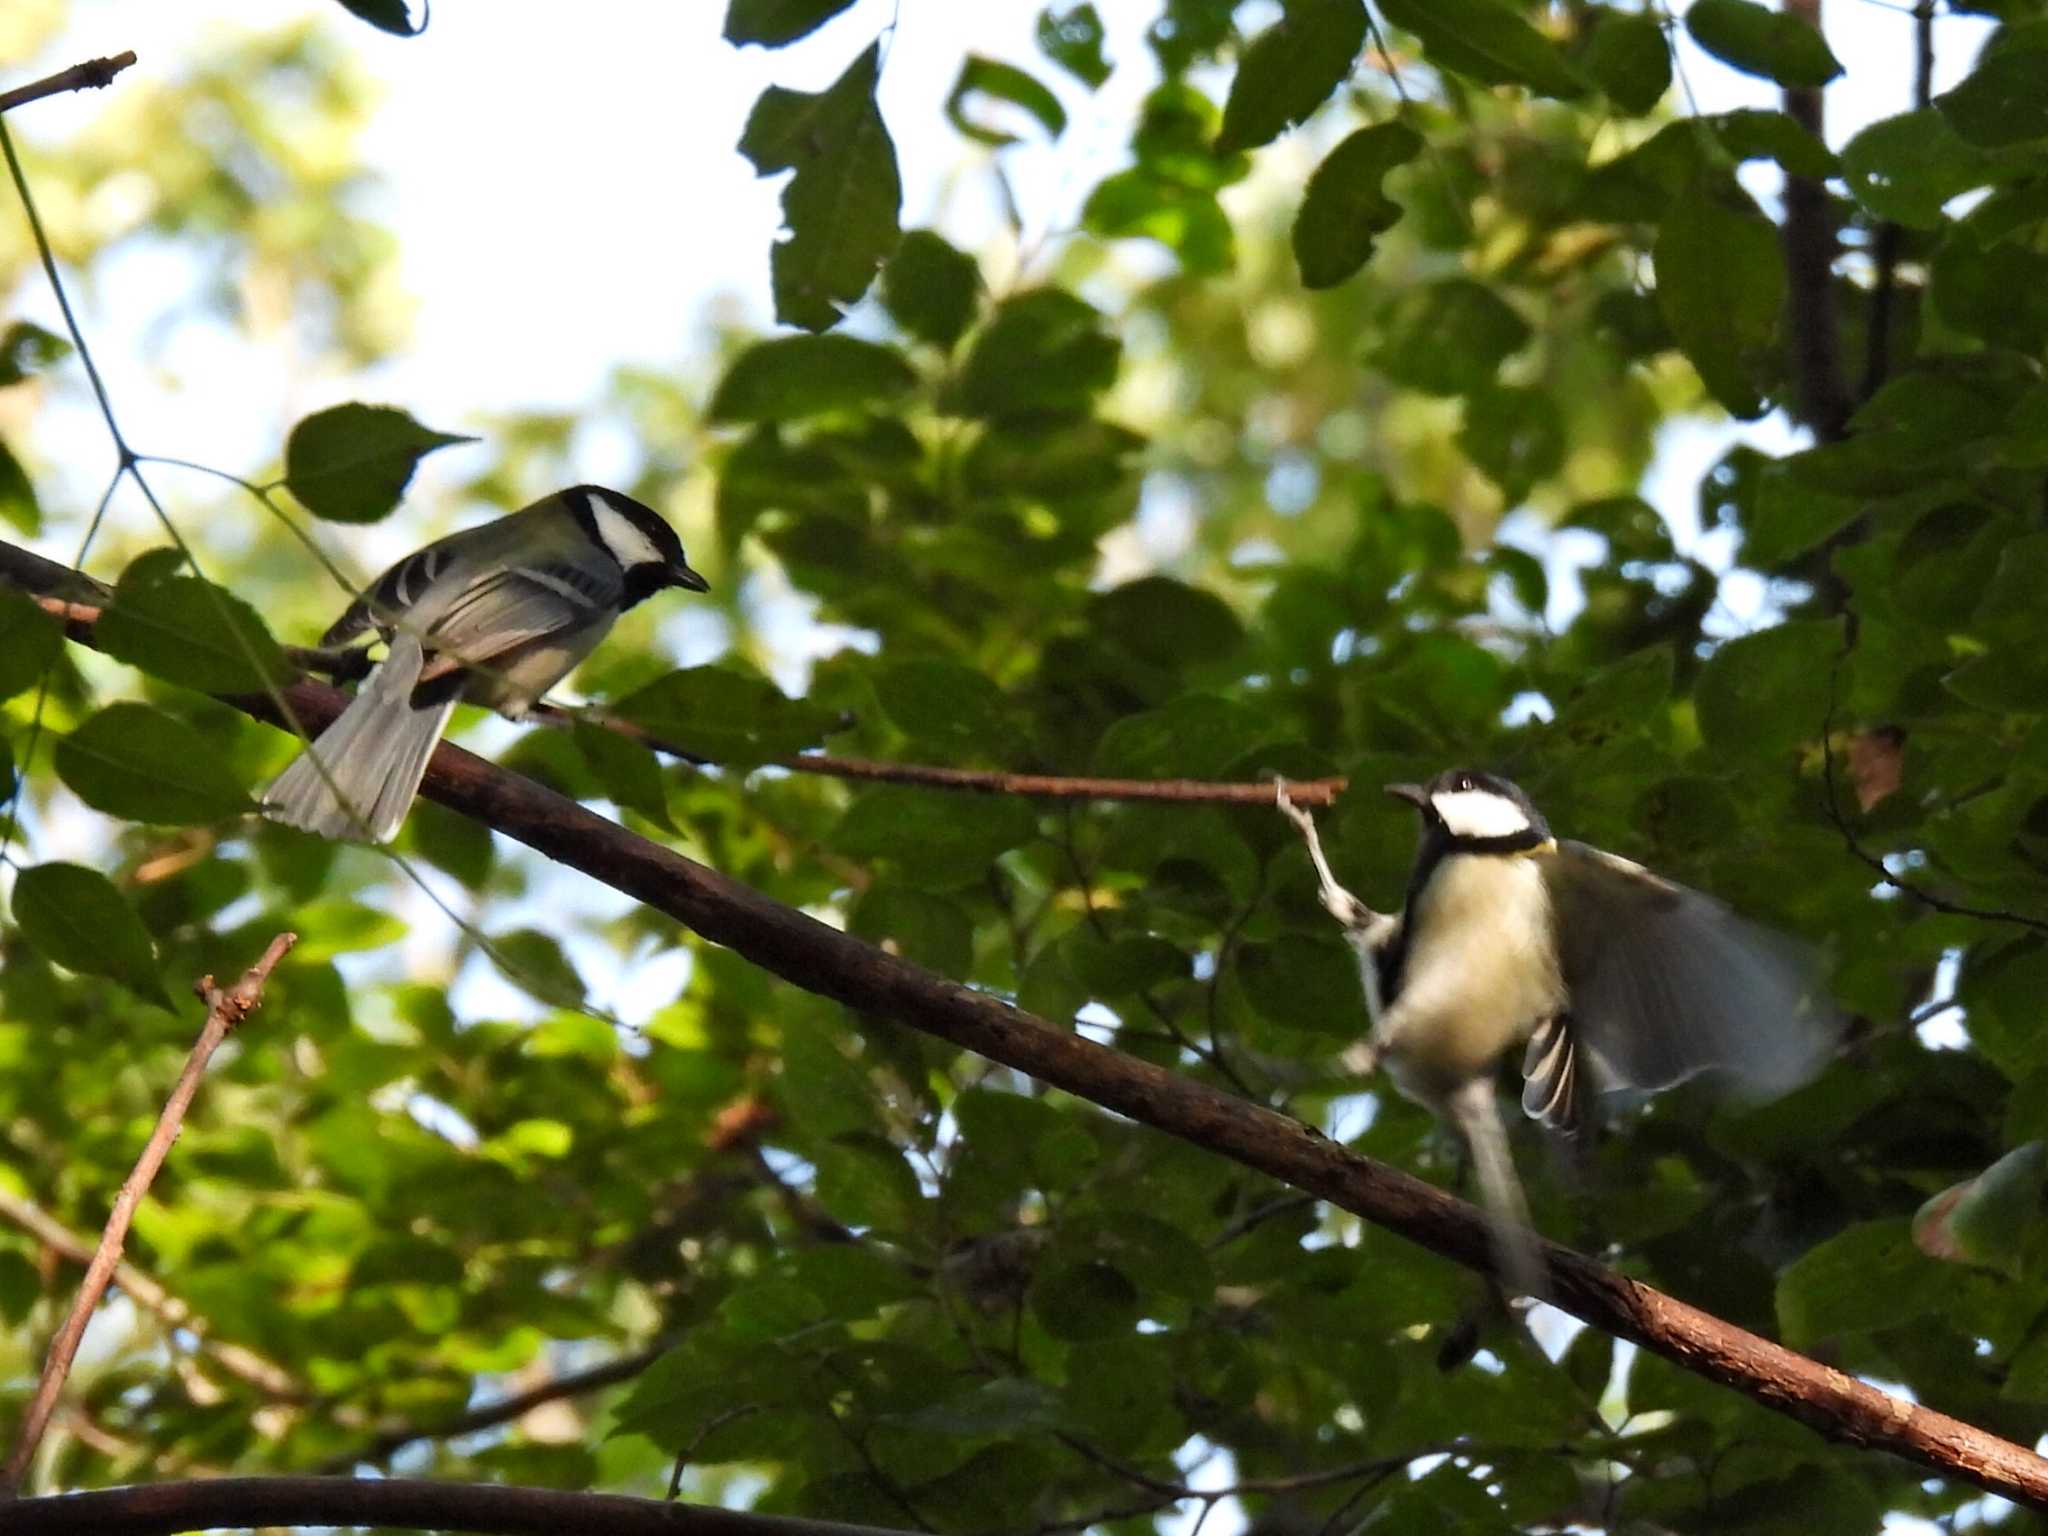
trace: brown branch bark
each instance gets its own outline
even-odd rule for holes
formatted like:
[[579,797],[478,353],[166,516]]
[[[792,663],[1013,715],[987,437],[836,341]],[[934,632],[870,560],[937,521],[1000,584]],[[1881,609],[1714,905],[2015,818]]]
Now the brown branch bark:
[[[1186,779],[1146,780],[1048,775],[810,755],[768,758],[768,765],[814,775],[953,791],[1049,799],[1145,801],[1271,806],[1275,790],[1271,782],[1223,782]],[[91,602],[80,597],[79,574],[0,542],[0,576],[36,594],[39,605],[66,624],[70,637],[89,644],[107,593],[102,589]],[[527,717],[559,729],[592,723],[635,741],[666,757],[700,766],[711,761],[625,720],[542,702]],[[284,646],[285,657],[304,671],[344,681],[363,675],[371,666],[366,648],[330,650]],[[1333,804],[1349,780],[1335,776],[1310,780],[1288,780],[1289,795],[1302,805],[1323,808]]]
[[[1785,220],[1782,238],[1788,285],[1787,321],[1797,414],[1822,443],[1840,440],[1853,407],[1845,379],[1833,289],[1833,268],[1838,242],[1824,181],[1787,174],[1785,188]],[[1817,138],[1823,135],[1823,96],[1819,89],[1789,89],[1784,93],[1785,111]],[[1821,0],[1784,0],[1784,11],[1818,31],[1821,26]]]
[[136,1164],[116,1196],[105,1227],[71,1311],[53,1341],[36,1390],[25,1413],[0,1488],[0,1497],[15,1495],[39,1445],[89,1321],[116,1270],[132,1216],[170,1150],[209,1059],[222,1041],[259,1004],[269,973],[296,941],[295,933],[280,933],[234,987],[223,993],[207,975],[195,986],[209,1009],[202,1030]]
[[136,62],[137,56],[131,49],[114,56],[84,61],[42,79],[0,93],[0,113],[39,99],[83,89],[100,89],[110,84],[114,77]]
[[[199,1340],[199,1345],[223,1370],[275,1398],[289,1402],[304,1401],[310,1394],[282,1367],[245,1347],[210,1336],[208,1320],[193,1312],[189,1305],[147,1274],[123,1260],[113,1270],[112,1281],[131,1301],[172,1327],[189,1332]],[[58,1256],[82,1266],[91,1264],[95,1247],[28,1199],[0,1187],[0,1218],[13,1223]]]
[[[1109,1048],[894,956],[622,828],[549,789],[444,742],[434,753],[423,787],[426,795],[634,898],[797,986],[950,1042],[1310,1193],[1476,1271],[1491,1273],[1493,1245],[1477,1209],[1405,1173],[1350,1151],[1292,1119]],[[2048,1510],[2048,1459],[1936,1410],[1905,1401],[1539,1238],[1548,1300],[1586,1322],[1807,1424],[1829,1438],[1885,1451],[2036,1509]],[[321,729],[345,708],[346,696],[322,684],[301,681],[285,691],[285,708],[307,730]],[[255,718],[280,723],[278,707],[266,696],[230,700]]]
[[9,1536],[164,1536],[196,1529],[245,1529],[267,1526],[388,1527],[535,1536],[901,1536],[884,1528],[758,1514],[619,1495],[406,1479],[353,1480],[324,1477],[245,1477],[158,1484],[24,1500],[8,1506],[4,1524]]

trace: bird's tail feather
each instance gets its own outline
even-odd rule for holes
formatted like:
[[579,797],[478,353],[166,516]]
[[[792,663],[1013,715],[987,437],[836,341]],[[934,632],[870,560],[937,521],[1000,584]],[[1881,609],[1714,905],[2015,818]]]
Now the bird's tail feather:
[[1495,1086],[1489,1076],[1470,1080],[1453,1095],[1447,1107],[1471,1153],[1493,1239],[1502,1285],[1513,1292],[1541,1299],[1547,1292],[1524,1192],[1510,1157],[1506,1129],[1499,1114]]
[[352,703],[272,784],[263,801],[268,818],[328,838],[389,841],[405,818],[433,749],[455,704],[453,699],[416,709],[410,700],[426,658],[418,640],[401,632],[392,641],[388,658],[367,678]]

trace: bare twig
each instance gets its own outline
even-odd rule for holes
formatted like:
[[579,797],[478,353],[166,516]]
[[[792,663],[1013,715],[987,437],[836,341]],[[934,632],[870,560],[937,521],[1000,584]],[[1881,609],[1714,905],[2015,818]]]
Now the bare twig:
[[231,989],[223,993],[207,975],[194,986],[209,1010],[203,1028],[136,1164],[116,1196],[104,1230],[69,1316],[53,1341],[36,1390],[23,1419],[13,1453],[7,1464],[0,1494],[15,1496],[42,1438],[90,1318],[116,1270],[132,1217],[174,1142],[207,1063],[221,1042],[260,1002],[264,985],[273,969],[296,941],[296,935],[287,931],[274,938],[262,956]]
[[[123,1260],[115,1266],[111,1281],[136,1305],[162,1319],[167,1325],[191,1334],[222,1369],[275,1398],[286,1401],[302,1401],[310,1394],[286,1370],[251,1350],[210,1336],[208,1320],[194,1313],[182,1299],[170,1293],[160,1282]],[[30,1234],[47,1249],[70,1262],[88,1266],[94,1258],[94,1247],[32,1201],[0,1187],[0,1216]]]
[[0,113],[51,96],[79,90],[104,88],[121,72],[137,62],[135,51],[127,50],[117,55],[85,61],[41,79],[0,93]]

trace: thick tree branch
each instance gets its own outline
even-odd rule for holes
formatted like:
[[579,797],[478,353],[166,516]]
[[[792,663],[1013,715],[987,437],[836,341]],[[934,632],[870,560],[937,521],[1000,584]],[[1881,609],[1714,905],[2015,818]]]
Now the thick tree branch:
[[[1853,407],[1845,381],[1833,287],[1833,268],[1838,242],[1824,181],[1787,174],[1785,188],[1785,220],[1782,238],[1788,285],[1787,320],[1797,415],[1823,443],[1841,439]],[[1784,93],[1785,111],[1818,139],[1823,135],[1822,92],[1817,89],[1789,89]],[[1784,11],[1818,31],[1821,24],[1821,0],[1784,0]]]
[[136,62],[137,56],[131,49],[117,55],[85,61],[44,78],[0,93],[0,113],[51,96],[84,89],[100,89],[110,84],[114,77]]
[[10,1536],[164,1536],[196,1529],[243,1529],[271,1526],[388,1527],[534,1536],[901,1536],[887,1529],[750,1513],[619,1495],[491,1485],[468,1485],[412,1479],[353,1480],[327,1477],[244,1477],[157,1484],[19,1501],[7,1507],[5,1527]]
[[137,1162],[117,1194],[103,1232],[70,1313],[53,1342],[6,1467],[0,1496],[15,1495],[40,1443],[88,1323],[115,1272],[133,1215],[171,1148],[207,1064],[219,1044],[258,1006],[269,974],[297,940],[295,933],[280,933],[234,987],[223,993],[209,974],[194,986],[209,1009],[202,1030]]
[[[1477,1209],[1397,1169],[1351,1152],[1292,1119],[1102,1045],[881,950],[618,826],[549,789],[444,742],[434,753],[423,787],[427,796],[667,914],[692,931],[806,990],[928,1033],[1308,1192],[1476,1271],[1492,1272],[1492,1244]],[[1845,1442],[1887,1451],[2034,1508],[2048,1510],[2048,1459],[1945,1414],[1900,1399],[1650,1288],[1556,1244],[1538,1239],[1548,1299],[1569,1313]],[[322,684],[301,681],[284,691],[284,705],[304,730],[321,729],[346,707],[346,695]],[[229,700],[256,718],[280,723],[276,704],[264,695]]]
[[[1872,257],[1875,269],[1869,314],[1865,366],[1858,398],[1868,401],[1888,379],[1892,371],[1892,338],[1897,291],[1897,268],[1905,238],[1904,227],[1888,219],[1877,227]],[[1934,0],[1918,0],[1913,12],[1915,23],[1915,109],[1924,110],[1931,105],[1934,62],[1933,22],[1935,15]]]

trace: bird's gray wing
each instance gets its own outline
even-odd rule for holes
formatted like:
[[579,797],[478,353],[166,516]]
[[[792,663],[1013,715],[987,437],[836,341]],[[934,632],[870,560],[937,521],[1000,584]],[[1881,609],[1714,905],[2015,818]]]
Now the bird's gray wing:
[[1836,1019],[1819,985],[1819,968],[1810,950],[1792,940],[1743,919],[1713,899],[1657,876],[1631,862],[1580,843],[1564,842],[1540,861],[1551,900],[1578,1072],[1590,1072],[1593,1088],[1663,1089],[1695,1075],[1710,1074],[1743,1095],[1764,1098],[1788,1091],[1816,1071],[1836,1038]]
[[469,529],[452,534],[412,552],[379,575],[323,634],[322,645],[338,646],[374,627],[387,636],[400,618],[424,598],[437,581],[468,562],[483,529]]
[[484,662],[535,641],[580,630],[616,612],[623,593],[623,576],[616,562],[598,555],[588,561],[566,557],[533,559],[481,573],[418,608],[422,637],[434,651],[472,662]]

